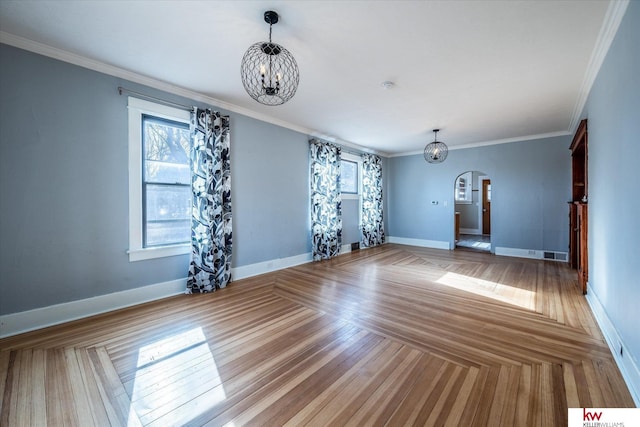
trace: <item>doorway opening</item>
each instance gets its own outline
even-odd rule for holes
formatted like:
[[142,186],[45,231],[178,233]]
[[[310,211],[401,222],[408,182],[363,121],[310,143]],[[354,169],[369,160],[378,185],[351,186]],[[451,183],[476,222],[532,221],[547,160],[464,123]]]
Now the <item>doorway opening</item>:
[[456,177],[454,184],[454,200],[455,248],[462,248],[481,251],[491,252],[491,179],[486,173],[479,171],[465,171]]

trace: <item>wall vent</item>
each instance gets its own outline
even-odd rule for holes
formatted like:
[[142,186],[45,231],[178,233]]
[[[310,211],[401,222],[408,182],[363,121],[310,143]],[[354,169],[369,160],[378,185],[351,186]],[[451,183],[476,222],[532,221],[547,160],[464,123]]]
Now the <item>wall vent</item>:
[[568,256],[569,255],[565,252],[561,252],[545,251],[543,253],[543,258],[546,260],[553,260],[558,261],[567,262]]
[[360,248],[360,243],[358,242],[354,242],[356,243],[351,243],[351,249],[352,251],[357,250],[361,249]]

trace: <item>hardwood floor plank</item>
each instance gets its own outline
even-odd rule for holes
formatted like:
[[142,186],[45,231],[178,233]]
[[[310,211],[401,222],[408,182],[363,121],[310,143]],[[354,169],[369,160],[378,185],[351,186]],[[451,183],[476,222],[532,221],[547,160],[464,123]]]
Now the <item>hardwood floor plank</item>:
[[474,367],[470,367],[464,376],[464,381],[459,390],[454,402],[451,406],[451,410],[446,420],[443,425],[446,427],[453,427],[461,425],[461,419],[465,409],[473,391],[473,387],[479,375],[479,369]]
[[568,425],[568,417],[567,394],[562,365],[558,364],[554,364],[551,366],[552,386],[551,394],[553,398],[554,404],[553,406],[554,410],[553,422],[560,422]]
[[271,404],[265,410],[258,413],[246,423],[263,423],[267,425],[282,425],[292,418],[308,404],[313,400],[316,394],[326,389],[334,382],[347,373],[349,369],[383,342],[384,338],[371,334],[366,334],[366,341],[355,343],[328,363],[316,367],[314,372]]
[[88,400],[82,373],[77,358],[76,350],[72,348],[66,348],[64,351],[64,361],[69,377],[69,384],[70,384],[77,415],[78,421],[80,425],[88,425],[94,423],[93,416],[93,410]]
[[[7,376],[9,375],[10,359],[10,351],[2,349],[0,352],[0,421],[2,418],[2,410],[5,397],[5,388],[7,384]],[[6,394],[10,397],[10,391]]]
[[329,422],[339,411],[346,407],[356,407],[359,394],[365,389],[378,387],[371,384],[379,384],[394,367],[393,360],[405,358],[411,351],[401,344],[385,339],[382,343],[360,360],[344,375],[328,387],[306,406],[284,424],[291,427],[301,425],[311,425]]
[[450,376],[443,390],[439,393],[440,395],[429,415],[425,423],[427,425],[435,425],[440,426],[444,424],[450,414],[452,404],[455,400],[457,394],[465,378],[466,369],[459,366],[456,366],[453,373]]
[[520,379],[518,383],[518,388],[515,401],[516,408],[514,415],[514,425],[518,426],[523,425],[521,426],[530,425],[526,422],[529,418],[530,406],[529,408],[530,398],[532,394],[532,370],[530,365],[523,365],[520,369]]
[[0,415],[0,425],[11,425],[10,422],[16,423],[14,417],[15,417],[18,395],[17,389],[20,379],[19,377],[20,371],[19,351],[14,350],[10,351],[2,351],[5,353],[4,358],[6,365],[7,372],[2,375],[4,378],[3,387],[4,391],[2,397],[2,405]]
[[577,388],[573,364],[565,362],[562,367],[565,390],[566,404],[568,408],[577,408],[581,407],[578,393]]
[[47,375],[46,370],[46,359],[45,350],[39,349],[33,349],[32,354],[32,367],[31,382],[28,386],[27,392],[30,394],[28,401],[30,405],[31,421],[31,425],[44,426],[47,424],[46,401],[46,384],[45,380]]
[[501,425],[501,416],[503,412],[508,389],[509,370],[509,366],[501,366],[498,377],[496,381],[496,386],[488,417],[488,425]]
[[111,425],[134,426],[141,426],[138,416],[134,411],[128,396],[125,391],[119,378],[112,365],[107,352],[104,348],[89,348],[88,353],[95,375],[100,379],[99,384],[101,385],[100,392]]
[[444,373],[447,363],[444,359],[430,355],[425,355],[420,357],[408,378],[413,379],[414,383],[407,387],[407,393],[400,404],[395,409],[387,421],[387,425],[408,425],[415,424],[415,420],[419,415],[421,409],[432,392],[436,384],[440,379]]
[[366,389],[360,392],[360,401],[342,409],[334,420],[337,425],[355,426],[362,425],[367,422],[376,415],[378,411],[384,407],[388,401],[392,398],[394,390],[402,390],[402,385],[407,383],[413,381],[415,373],[415,364],[419,361],[421,356],[419,352],[413,351],[406,358],[400,359],[391,371],[375,389],[372,387],[373,383]]
[[15,424],[17,426],[32,426],[30,402],[31,392],[30,387],[33,380],[33,369],[32,360],[33,350],[29,349],[26,349],[21,351],[19,355],[20,359],[20,365],[21,369],[20,380],[17,385],[18,389],[18,396],[15,409],[16,413]]
[[222,413],[210,421],[211,425],[225,424],[229,422],[240,425],[252,419],[294,388],[304,381],[320,368],[334,359],[342,356],[347,349],[354,345],[359,348],[367,342],[369,334],[365,331],[355,328],[349,328],[339,341],[334,340],[325,344],[309,350],[300,355],[292,365],[290,369],[278,369],[258,383],[258,387],[252,387],[245,389],[241,395],[251,395],[254,404],[250,404],[244,399],[240,399]]
[[379,345],[353,365],[349,371],[331,384],[320,393],[310,402],[282,425],[291,427],[310,424],[311,420],[317,417],[321,419],[327,419],[341,408],[350,404],[351,399],[355,396],[369,383],[377,376],[383,376],[385,368],[396,355],[399,359],[403,357],[402,349],[410,351],[400,344],[389,340],[385,340]]
[[365,334],[362,330],[348,324],[344,324],[339,327],[332,327],[327,323],[328,334],[321,330],[316,332],[321,336],[308,339],[293,347],[273,365],[269,366],[266,370],[259,373],[244,369],[242,375],[234,375],[224,386],[226,398],[213,404],[209,401],[205,401],[204,408],[195,412],[185,404],[169,415],[171,419],[186,420],[193,425],[220,425],[230,422],[233,417],[251,407],[253,403],[269,395],[270,389],[292,378],[296,378],[300,369],[308,362],[323,352],[330,351],[358,334]]
[[86,348],[75,349],[85,393],[91,408],[91,414],[93,418],[93,425],[100,426],[105,425],[109,425],[109,418],[102,398],[100,394],[100,388],[97,382],[89,355]]

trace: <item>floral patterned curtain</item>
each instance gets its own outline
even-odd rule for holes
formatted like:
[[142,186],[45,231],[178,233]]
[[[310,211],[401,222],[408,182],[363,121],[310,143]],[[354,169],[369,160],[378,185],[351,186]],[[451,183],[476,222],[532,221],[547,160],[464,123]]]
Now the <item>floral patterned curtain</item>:
[[310,178],[312,245],[312,253],[314,261],[331,258],[338,255],[342,244],[342,226],[340,180],[340,169],[341,149],[337,146],[314,139],[309,141],[310,151]]
[[380,157],[372,154],[363,153],[362,181],[362,247],[370,247],[379,245],[385,242],[385,237],[383,219],[382,178],[382,166]]
[[212,292],[219,288],[224,288],[231,279],[232,239],[231,187],[229,117],[213,111],[194,108],[191,114],[191,135],[192,139],[191,160],[192,184],[192,253],[188,276],[186,293],[195,293]]

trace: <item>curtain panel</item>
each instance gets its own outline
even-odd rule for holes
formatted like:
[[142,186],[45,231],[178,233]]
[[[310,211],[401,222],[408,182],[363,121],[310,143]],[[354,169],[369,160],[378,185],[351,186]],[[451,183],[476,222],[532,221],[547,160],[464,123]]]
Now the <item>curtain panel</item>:
[[362,247],[370,247],[382,244],[385,240],[383,217],[382,178],[382,164],[380,156],[365,153],[363,154],[362,179]]
[[338,255],[342,244],[342,222],[340,184],[340,169],[341,151],[340,147],[313,138],[309,141],[310,153],[310,186],[311,208],[311,225],[312,253],[314,261],[328,259]]
[[191,154],[192,192],[191,260],[189,268],[186,293],[197,293],[212,292],[219,288],[224,288],[231,279],[232,241],[231,179],[230,168],[230,148],[229,117],[213,111],[194,108],[191,114],[191,133],[192,143]]

